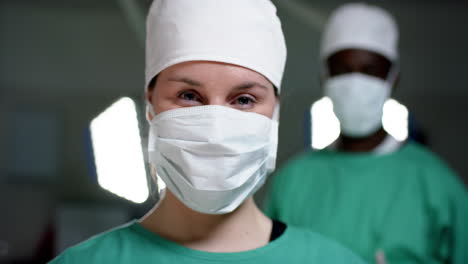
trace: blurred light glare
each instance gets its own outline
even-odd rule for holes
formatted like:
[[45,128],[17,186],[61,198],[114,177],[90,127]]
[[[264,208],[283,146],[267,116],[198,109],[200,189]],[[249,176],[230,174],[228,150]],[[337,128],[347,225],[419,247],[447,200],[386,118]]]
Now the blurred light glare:
[[138,123],[136,108],[134,101],[127,97],[120,99],[109,107],[92,121],[90,126],[93,149],[99,185],[103,188],[119,196],[136,203],[143,203],[148,198],[149,192],[147,182],[145,166]]
[[[335,141],[339,137],[340,131],[340,123],[333,111],[333,103],[328,97],[324,97],[312,104],[311,111],[311,125],[312,149],[321,149],[325,148]],[[383,128],[398,141],[403,141],[407,139],[408,135],[408,110],[404,105],[393,99],[389,99],[384,105],[382,123],[383,121]]]
[[383,116],[382,120],[384,129],[398,141],[403,141],[407,139],[408,135],[408,117],[409,113],[407,108],[403,105],[397,101],[393,99],[388,99],[384,105]]
[[330,144],[337,139],[340,133],[340,125],[339,121],[335,115],[333,111],[333,105],[331,99],[327,97],[323,97],[323,98],[317,101],[313,104],[311,108],[312,132],[312,148],[317,149],[322,149],[326,147]]

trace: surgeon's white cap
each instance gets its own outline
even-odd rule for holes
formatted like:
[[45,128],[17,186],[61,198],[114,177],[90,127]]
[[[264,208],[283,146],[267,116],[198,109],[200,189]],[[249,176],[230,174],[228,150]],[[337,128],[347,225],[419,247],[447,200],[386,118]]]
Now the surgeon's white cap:
[[322,61],[326,60],[329,56],[341,50],[354,48],[368,50],[379,54],[394,62],[398,60],[398,50],[397,46],[398,40],[398,27],[393,17],[388,12],[381,8],[363,3],[350,3],[342,6],[333,12],[325,28],[322,40],[320,55]]
[[263,75],[280,89],[286,58],[286,47],[280,21],[276,14],[276,9],[270,0],[155,0],[152,4],[147,19],[146,56],[146,68],[145,87],[147,88],[151,79],[163,70],[178,63],[189,61],[213,61],[234,64],[251,69]]

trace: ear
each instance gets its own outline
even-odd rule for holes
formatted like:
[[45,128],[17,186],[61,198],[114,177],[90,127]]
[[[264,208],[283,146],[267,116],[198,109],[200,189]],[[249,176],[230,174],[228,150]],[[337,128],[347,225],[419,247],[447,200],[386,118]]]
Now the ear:
[[153,92],[149,89],[147,89],[145,93],[145,97],[146,101],[152,103]]

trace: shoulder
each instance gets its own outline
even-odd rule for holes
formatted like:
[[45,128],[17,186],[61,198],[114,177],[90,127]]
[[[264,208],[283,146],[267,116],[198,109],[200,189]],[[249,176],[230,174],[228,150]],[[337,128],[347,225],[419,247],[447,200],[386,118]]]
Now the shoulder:
[[400,159],[402,162],[406,162],[407,166],[412,166],[420,171],[424,171],[425,176],[429,176],[433,178],[433,180],[440,181],[454,181],[458,180],[458,176],[456,174],[445,161],[436,154],[427,148],[417,143],[413,142],[408,142],[407,144],[401,152]]
[[[300,186],[308,186],[304,181],[311,181],[313,175],[315,180],[320,174],[315,172],[326,170],[324,169],[328,166],[326,162],[320,161],[328,158],[329,154],[324,151],[319,151],[307,150],[290,159],[286,163],[273,173],[268,189],[268,193],[266,205],[267,210],[266,211],[271,213],[272,207],[276,207],[275,203],[280,201],[287,202],[288,199],[283,199],[285,193],[291,194],[302,193],[298,192],[298,188],[303,188]],[[270,214],[270,216],[275,216],[274,214]],[[314,175],[309,173],[314,172]]]
[[360,257],[347,248],[337,242],[312,231],[297,227],[292,226],[288,226],[290,239],[291,239],[291,248],[296,248],[310,255],[309,259],[317,260],[317,263],[340,263],[361,264],[365,263]]
[[419,176],[418,180],[423,183],[428,190],[436,197],[452,200],[455,199],[466,199],[467,195],[466,189],[460,178],[450,166],[441,158],[438,155],[427,148],[415,142],[409,142],[403,151],[400,160],[405,163],[408,168],[412,168],[415,172],[414,174]]
[[400,158],[407,161],[418,165],[424,163],[425,166],[434,168],[435,167],[446,170],[450,170],[446,163],[436,154],[426,147],[415,142],[411,142],[406,143],[406,144],[400,152]]
[[328,159],[333,152],[327,149],[319,150],[307,149],[300,153],[292,157],[292,158],[289,162],[290,164],[306,162],[310,162],[312,161]]
[[113,261],[114,258],[118,258],[118,254],[114,253],[120,252],[120,248],[125,246],[125,240],[129,239],[129,235],[131,234],[130,227],[131,223],[129,223],[115,228],[90,238],[87,240],[67,249],[52,261],[51,264],[80,263],[95,263],[112,262],[116,263],[118,261]]
[[284,191],[289,187],[291,192],[297,192],[297,187],[304,186],[305,182],[303,181],[317,180],[326,176],[330,166],[330,162],[333,162],[333,153],[327,150],[315,151],[311,149],[303,152],[295,156],[289,160],[272,175],[272,189],[278,188]]
[[325,150],[315,151],[311,149],[302,152],[294,156],[287,161],[275,174],[276,175],[288,174],[296,172],[303,172],[309,168],[317,169],[317,166],[322,166],[325,164],[324,161],[328,160],[331,156],[329,151]]

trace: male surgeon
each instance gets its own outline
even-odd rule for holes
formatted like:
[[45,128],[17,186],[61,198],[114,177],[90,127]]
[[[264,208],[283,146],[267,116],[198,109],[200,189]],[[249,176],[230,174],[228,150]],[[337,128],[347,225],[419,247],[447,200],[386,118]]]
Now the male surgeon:
[[340,242],[353,250],[370,263],[468,263],[468,196],[465,188],[454,173],[441,159],[424,147],[412,141],[398,142],[382,128],[383,105],[390,97],[398,79],[398,28],[392,16],[379,7],[358,3],[351,3],[340,7],[333,12],[327,24],[323,35],[320,55],[322,70],[322,86],[325,95],[332,99],[334,112],[341,124],[341,135],[332,147],[317,152],[309,151],[295,158],[279,171],[273,179],[265,210],[270,217],[279,219],[289,224],[308,228]]

